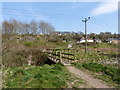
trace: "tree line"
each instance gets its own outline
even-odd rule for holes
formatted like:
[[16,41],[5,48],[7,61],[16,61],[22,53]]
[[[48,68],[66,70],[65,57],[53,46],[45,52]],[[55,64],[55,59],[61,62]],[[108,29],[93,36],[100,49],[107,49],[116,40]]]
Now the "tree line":
[[119,38],[119,34],[114,33],[113,35],[111,32],[100,32],[99,34],[91,33],[90,32],[89,37],[95,39],[99,39],[103,41],[104,41],[109,38]]
[[12,20],[7,21],[9,20],[4,20],[2,23],[2,33],[5,34],[34,34],[32,35],[40,34],[44,34],[42,35],[47,34],[49,34],[53,32],[54,30],[55,32],[55,28],[51,25],[53,24],[43,21],[38,22],[34,20],[32,20],[28,23],[19,21],[14,19],[10,19]]
[[[45,39],[53,39],[48,41],[57,41],[61,40],[59,41],[66,40],[68,41],[73,40],[79,40],[81,36],[82,37],[85,37],[85,34],[84,33],[80,31],[76,33],[74,32],[69,33],[65,35],[63,33],[60,37],[57,33],[57,32],[52,24],[44,21],[39,21],[39,22],[35,20],[31,20],[29,23],[18,21],[20,20],[12,19],[9,20],[4,20],[2,23],[2,32],[3,34],[7,34],[6,37],[7,37],[14,34],[22,35],[26,36],[26,34],[30,35],[29,34],[35,35],[39,34],[52,36]],[[100,40],[104,41],[109,38],[119,38],[119,34],[114,33],[113,35],[111,32],[101,32],[98,34],[93,33],[87,34],[88,39],[89,38],[94,39],[102,39]]]

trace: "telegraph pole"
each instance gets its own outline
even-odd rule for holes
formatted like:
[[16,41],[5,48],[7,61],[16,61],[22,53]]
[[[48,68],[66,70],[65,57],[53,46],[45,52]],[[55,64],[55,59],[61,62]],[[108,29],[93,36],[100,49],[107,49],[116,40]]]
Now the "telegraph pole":
[[86,18],[83,20],[81,21],[85,23],[85,53],[87,53],[87,29],[86,25],[87,21],[91,18],[89,17],[87,18]]

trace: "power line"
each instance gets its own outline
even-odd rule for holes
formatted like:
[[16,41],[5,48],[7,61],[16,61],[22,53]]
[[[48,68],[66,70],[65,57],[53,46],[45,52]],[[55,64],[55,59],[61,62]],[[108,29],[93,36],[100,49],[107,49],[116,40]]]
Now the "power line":
[[[69,15],[66,17],[65,18],[65,14],[63,14],[49,13],[48,11],[40,12],[35,11],[23,10],[15,9],[1,8],[3,9],[2,12],[4,13],[0,13],[1,14],[3,14],[3,16],[6,15],[14,15],[18,16],[31,17],[35,17],[33,18],[40,17],[42,15],[43,17],[43,13],[48,13],[48,15],[44,15],[45,18],[49,18],[53,17],[57,19],[57,21],[63,20],[62,21],[62,22],[65,21],[69,21],[67,19],[69,18],[69,20],[72,19],[69,23],[72,23],[77,21],[78,20],[75,20],[79,18],[77,16],[71,17],[69,16],[73,16],[74,15]],[[107,29],[111,29],[111,27],[104,25],[100,24],[96,24],[96,22],[94,23],[95,22],[91,22],[95,25],[98,25],[106,28]]]
[[62,19],[69,19],[67,18],[71,19],[75,19],[74,20],[79,18],[73,17],[60,17],[53,15],[55,16],[48,15],[44,15],[40,14],[36,15],[37,14],[32,15],[28,13],[23,14],[25,13],[23,13],[19,14],[21,13],[11,12],[2,12],[4,13],[0,13],[4,15],[10,14],[8,15],[14,15],[12,14],[16,15],[21,16],[25,15],[31,17],[35,16],[33,17],[37,16],[41,16],[41,15],[48,18],[52,17]]
[[[30,13],[33,14],[37,14],[35,15],[39,14],[38,15],[42,14],[46,13],[44,14],[49,14],[49,17],[51,15],[60,16],[64,16],[64,18],[66,14],[63,14],[51,13],[47,11],[43,12],[44,11],[40,12],[34,11],[24,10],[14,9],[2,8],[3,9],[4,9],[10,11],[14,11],[19,12],[26,13],[26,12],[30,14]],[[67,17],[70,16],[74,18],[80,18],[78,16],[74,15],[67,15]],[[4,11],[5,10],[3,10],[3,11]]]
[[[16,15],[16,16],[24,16],[24,17],[28,17],[29,18],[29,17],[38,17],[39,15],[34,15],[34,16],[31,15],[28,15],[28,14],[23,14],[24,15],[18,14],[18,13],[5,13],[5,15]],[[93,25],[101,26],[107,29],[109,29],[110,31],[111,27],[108,27],[109,26],[103,25],[103,24],[96,24],[97,23],[91,22],[91,24],[93,24]],[[57,21],[62,21],[62,22],[65,22],[65,23],[69,21],[64,18],[61,17],[62,19],[58,19],[59,17],[54,17],[54,18],[57,18]],[[72,24],[74,21],[71,21],[69,23],[71,23],[71,25],[70,26],[74,24]],[[50,16],[46,16],[46,17],[50,17]],[[0,13],[0,14],[3,14],[3,13]],[[81,30],[84,31],[82,29]],[[68,25],[67,25],[68,28]],[[76,22],[76,21],[75,21]],[[79,24],[79,23],[78,23]]]
[[[34,16],[27,14],[22,14],[24,13],[20,14],[16,13],[12,12],[14,13],[10,12],[11,13],[7,12],[9,13],[5,12],[6,13],[2,16],[7,15],[14,15],[18,16],[31,17],[38,17],[40,15],[32,15]],[[111,28],[112,27],[101,24],[96,24],[96,22],[91,22],[91,24],[104,27],[105,28],[110,30]],[[53,18],[57,18],[57,21],[61,21],[60,20],[63,22],[64,20],[64,22],[69,20],[64,19],[66,18],[64,17],[55,17]],[[45,17],[49,18],[53,16],[45,16]],[[71,23],[73,23],[73,21],[68,22]],[[4,13],[0,13],[1,14],[5,13],[3,12]],[[75,18],[70,18],[73,19]],[[60,19],[58,19],[58,18],[59,18]],[[75,22],[76,22],[76,21],[75,20]]]
[[[67,28],[67,30],[70,30],[73,24],[72,25],[73,21],[69,22],[69,24],[71,23],[71,25],[66,25]],[[5,15],[12,15],[15,14],[16,16],[18,16],[17,13],[9,13],[9,14],[5,14]],[[62,20],[62,22],[65,22],[65,21],[68,22],[68,20],[65,19],[59,19],[59,20]],[[26,14],[24,16],[26,16],[26,17],[34,17]],[[23,15],[19,14],[19,16],[23,16]],[[80,30],[80,28],[77,29]],[[57,17],[56,17],[57,18]],[[58,19],[57,19],[58,20]],[[76,22],[76,21],[75,21]]]
[[[24,12],[29,10],[8,9],[8,8],[2,8],[9,11],[5,11],[3,10],[3,13],[2,14],[5,13],[5,15],[11,15],[13,14],[18,16],[23,16],[23,15],[28,17],[29,16],[29,17],[36,17],[43,14],[42,13],[40,14],[40,12],[30,11],[29,12]],[[60,15],[64,15],[64,14],[58,14],[56,15],[55,13],[54,15],[44,15],[44,17],[47,17],[47,18],[54,17],[54,18],[59,18],[59,20],[62,20],[63,19],[65,21],[66,18],[69,18],[68,16],[67,17],[61,17]],[[98,25],[107,28],[107,29],[111,29],[111,27],[109,27],[110,25],[108,26],[107,25],[103,25],[103,24],[96,24],[96,22],[94,23],[94,22],[92,22],[93,24]],[[70,17],[70,19],[79,19],[77,17]],[[55,16],[58,16],[59,15],[59,17],[55,17]],[[33,14],[33,16],[29,14]],[[6,12],[9,14],[6,14]],[[47,14],[48,12],[46,12]],[[17,11],[16,10],[17,10]],[[19,12],[19,13],[18,12]],[[20,12],[21,12],[21,13]],[[10,13],[10,14],[9,13]],[[67,20],[66,21],[67,21]]]

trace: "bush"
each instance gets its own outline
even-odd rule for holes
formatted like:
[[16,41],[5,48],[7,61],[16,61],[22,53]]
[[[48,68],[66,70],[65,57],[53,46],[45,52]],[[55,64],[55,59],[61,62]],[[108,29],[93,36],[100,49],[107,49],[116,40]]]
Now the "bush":
[[31,64],[34,65],[40,65],[44,64],[44,63],[47,59],[47,55],[43,52],[37,49],[31,49],[27,50],[23,49],[24,50],[17,50],[8,52],[4,54],[3,59],[3,65],[7,67],[10,66],[11,67],[22,66],[28,64],[28,60],[29,62],[31,59]]
[[8,67],[8,66],[12,67],[13,66],[24,66],[22,65],[27,64],[27,59],[26,61],[27,56],[27,52],[24,50],[17,50],[15,51],[11,51],[4,54],[3,59],[3,65]]
[[37,49],[34,49],[30,50],[30,51],[32,55],[32,56],[33,63],[31,64],[36,65],[43,65],[47,59],[47,55],[43,52]]
[[53,68],[54,70],[58,70],[62,71],[62,68],[60,64],[55,64]]
[[93,71],[98,72],[102,71],[101,70],[102,65],[101,64],[93,63],[87,63],[89,64],[83,63],[83,65],[82,66],[87,69]]
[[29,47],[33,45],[33,42],[30,42],[26,41],[22,43],[26,46],[30,46]]

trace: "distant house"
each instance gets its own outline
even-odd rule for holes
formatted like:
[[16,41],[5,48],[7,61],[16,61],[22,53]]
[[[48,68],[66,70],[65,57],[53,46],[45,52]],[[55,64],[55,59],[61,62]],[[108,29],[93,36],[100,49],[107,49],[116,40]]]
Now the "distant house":
[[[103,42],[99,39],[93,39],[89,38],[88,37],[87,42],[96,42],[100,43]],[[80,38],[78,43],[84,43],[85,42],[85,38],[83,37]]]
[[59,35],[66,35],[71,33],[69,32],[65,32],[67,31],[61,32],[63,31],[57,31],[59,32],[55,32]]
[[103,42],[99,39],[95,39],[95,42],[99,43]]
[[[79,43],[84,43],[85,42],[85,38],[83,37],[81,37],[79,41]],[[94,40],[92,39],[87,39],[87,42],[94,42]]]
[[106,41],[109,43],[120,43],[120,38],[108,38]]

